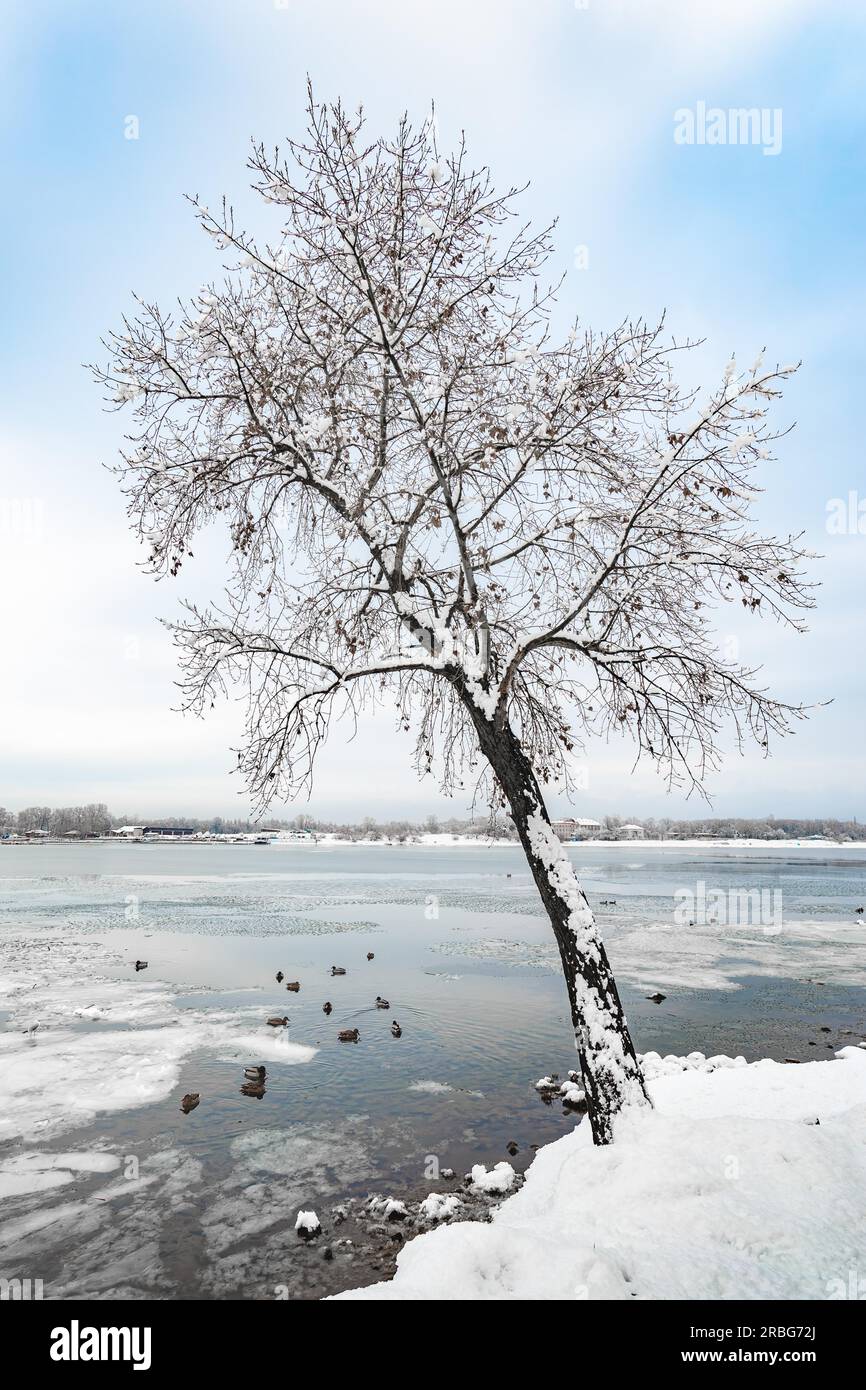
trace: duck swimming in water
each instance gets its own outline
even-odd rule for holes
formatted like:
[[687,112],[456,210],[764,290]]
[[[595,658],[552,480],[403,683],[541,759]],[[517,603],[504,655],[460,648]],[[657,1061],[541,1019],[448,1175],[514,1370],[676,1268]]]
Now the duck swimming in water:
[[272,1017],[267,1020],[267,1024],[272,1027],[286,1027],[289,1022],[288,1016],[281,1017]]
[[358,1043],[360,1035],[357,1028],[341,1030],[338,1034],[338,1040],[342,1042],[351,1042]]
[[402,1037],[402,1029],[398,1022],[395,1020],[392,1022],[390,1031],[393,1037],[398,1038]]

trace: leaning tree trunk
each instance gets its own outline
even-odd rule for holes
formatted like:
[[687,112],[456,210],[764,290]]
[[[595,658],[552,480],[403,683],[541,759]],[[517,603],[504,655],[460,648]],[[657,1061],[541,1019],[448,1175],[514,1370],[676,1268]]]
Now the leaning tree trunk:
[[510,806],[513,819],[551,924],[559,949],[569,997],[573,1026],[594,1142],[599,1145],[612,1142],[612,1120],[627,1104],[650,1104],[611,968],[583,888],[562,845],[551,826],[537,779],[516,735],[509,727],[497,728],[471,703],[469,708],[483,749]]

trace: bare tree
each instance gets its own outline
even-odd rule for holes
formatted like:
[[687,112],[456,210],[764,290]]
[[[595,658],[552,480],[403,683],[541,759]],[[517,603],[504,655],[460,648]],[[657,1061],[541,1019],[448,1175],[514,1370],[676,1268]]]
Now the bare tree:
[[224,599],[213,609],[189,605],[175,629],[186,708],[201,712],[228,689],[244,689],[249,717],[238,766],[261,806],[309,789],[316,754],[332,721],[393,696],[402,727],[415,728],[418,769],[438,768],[446,790],[492,772],[488,790],[510,811],[560,949],[594,1139],[610,1141],[613,1117],[626,1103],[646,1103],[645,1088],[608,960],[584,893],[547,816],[541,785],[569,785],[570,754],[588,735],[623,730],[676,781],[697,787],[717,760],[717,732],[728,718],[762,747],[802,711],[769,698],[748,670],[718,652],[711,610],[730,599],[798,627],[792,611],[810,605],[797,540],[761,537],[749,521],[755,467],[767,452],[766,408],[791,368],[739,370],[732,359],[717,390],[700,406],[675,384],[661,328],[630,322],[602,335],[574,328],[561,345],[552,339],[554,291],[539,280],[552,237],[514,221],[517,190],[497,194],[486,170],[473,170],[463,145],[448,159],[438,151],[434,120],[414,129],[404,118],[393,141],[365,139],[361,114],[315,102],[310,94],[308,137],[282,154],[253,147],[255,187],[278,212],[273,240],[265,244],[240,229],[225,200],[216,214],[193,198],[197,218],[224,257],[224,275],[168,314],[144,301],[106,345],[112,360],[95,372],[113,403],[133,402],[136,423],[118,470],[154,573],[177,575],[199,531],[224,518],[234,546]]

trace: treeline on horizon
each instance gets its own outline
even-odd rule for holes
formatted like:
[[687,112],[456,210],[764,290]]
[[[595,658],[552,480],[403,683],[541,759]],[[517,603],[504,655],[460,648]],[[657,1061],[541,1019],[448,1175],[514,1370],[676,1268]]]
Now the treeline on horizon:
[[[14,813],[0,806],[0,835],[41,830],[58,837],[65,835],[98,836],[128,824],[147,824],[164,828],[184,828],[215,833],[239,834],[267,830],[339,834],[349,839],[379,839],[406,840],[426,833],[501,837],[516,840],[516,831],[509,819],[443,819],[430,815],[422,823],[401,819],[378,821],[369,816],[350,824],[300,814],[291,819],[275,819],[170,817],[136,818],[112,814],[103,802],[88,805],[56,808],[35,805]],[[866,841],[866,827],[855,819],[766,817],[762,818],[706,817],[691,820],[647,817],[633,822],[627,817],[606,815],[593,834],[594,838],[617,839],[622,824],[641,823],[646,839],[665,839],[712,835],[720,838],[793,839],[818,835],[842,841]]]

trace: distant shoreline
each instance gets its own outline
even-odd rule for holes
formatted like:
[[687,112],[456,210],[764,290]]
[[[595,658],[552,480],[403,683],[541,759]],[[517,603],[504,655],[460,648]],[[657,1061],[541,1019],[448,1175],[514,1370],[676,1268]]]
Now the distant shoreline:
[[[261,850],[330,847],[381,848],[452,849],[473,848],[486,849],[503,848],[522,849],[518,840],[465,835],[430,834],[402,839],[383,837],[376,839],[353,839],[326,832],[304,840],[275,838],[266,843],[230,838],[220,840],[188,836],[178,837],[164,836],[119,838],[110,836],[75,839],[59,838],[0,840],[1,847],[62,846],[72,848],[109,844],[154,846],[159,845],[181,845],[201,847],[253,847]],[[744,838],[644,839],[640,838],[568,840],[561,842],[570,849],[671,849],[805,849],[866,850],[866,841],[838,841],[826,838],[772,839]]]

